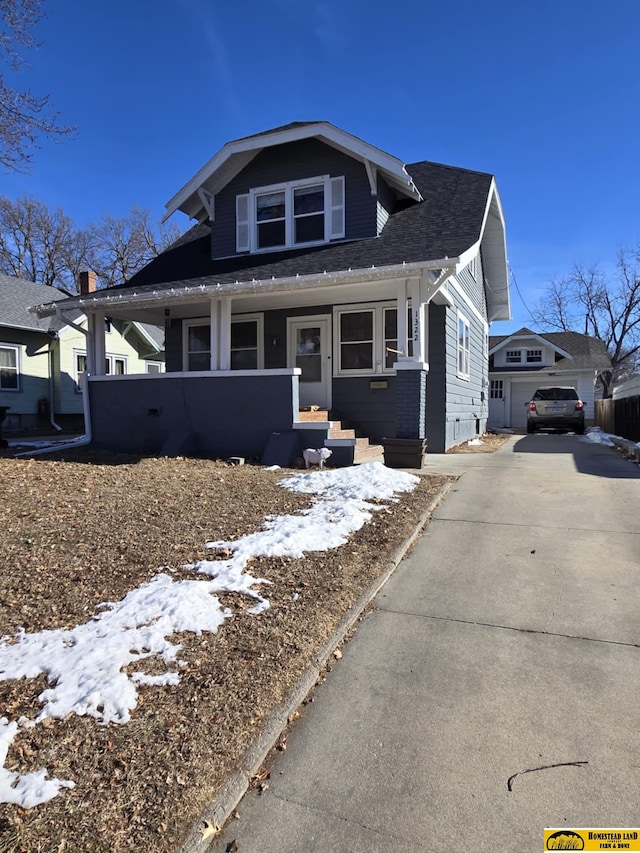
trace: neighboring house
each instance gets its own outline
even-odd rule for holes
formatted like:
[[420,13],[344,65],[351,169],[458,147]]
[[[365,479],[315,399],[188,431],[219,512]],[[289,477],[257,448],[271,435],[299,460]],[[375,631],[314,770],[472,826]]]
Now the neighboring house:
[[[74,308],[89,316],[91,341],[89,386],[95,445],[135,453],[156,453],[180,447],[217,458],[238,455],[260,458],[273,433],[299,436],[302,447],[326,444],[334,449],[333,463],[350,464],[359,446],[351,433],[335,431],[339,419],[376,443],[387,437],[427,439],[430,451],[441,452],[484,431],[488,414],[488,323],[510,318],[504,218],[495,180],[488,174],[426,162],[409,165],[326,122],[300,122],[228,143],[167,203],[167,216],[181,210],[198,224],[123,286],[38,307],[41,318]],[[165,325],[167,374],[153,377],[105,377],[103,317]],[[319,407],[310,426],[299,410]]]
[[[3,432],[56,428],[83,429],[83,402],[81,390],[81,375],[86,366],[87,350],[87,318],[79,309],[69,309],[41,320],[28,308],[43,301],[56,305],[64,303],[68,295],[55,288],[0,274],[0,406],[9,408],[3,426]],[[105,360],[103,371],[113,374],[164,370],[163,330],[122,321],[105,319]]]
[[600,372],[610,368],[611,364],[605,345],[600,339],[574,332],[537,333],[526,327],[512,334],[503,336],[491,336],[489,340],[489,378],[490,382],[489,427],[522,429],[526,427],[527,405],[538,387],[552,385],[575,387],[586,407],[585,412],[586,424],[593,423],[595,412],[594,406],[596,379]]

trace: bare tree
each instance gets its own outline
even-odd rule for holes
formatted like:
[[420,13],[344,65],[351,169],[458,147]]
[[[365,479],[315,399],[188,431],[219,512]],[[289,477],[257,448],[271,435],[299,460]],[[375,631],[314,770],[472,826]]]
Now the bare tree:
[[100,221],[90,227],[91,241],[91,266],[97,274],[101,286],[108,287],[124,283],[133,275],[170,245],[181,233],[176,225],[157,225],[152,223],[150,211],[133,206],[127,216],[116,218],[105,214]]
[[105,216],[97,223],[80,230],[61,209],[51,210],[42,202],[26,196],[15,201],[0,195],[0,272],[39,283],[50,285],[70,293],[75,292],[80,271],[91,269],[97,273],[99,287],[106,287],[123,283],[171,244],[181,233],[175,224],[168,227],[153,224],[149,211],[133,207],[126,217]]
[[543,330],[581,331],[601,339],[607,347],[613,368],[600,375],[604,397],[610,396],[614,383],[621,381],[640,369],[640,245],[633,250],[620,249],[613,273],[607,274],[598,265],[586,266],[576,263],[568,275],[551,281],[532,313],[535,321]]
[[37,148],[39,140],[43,137],[62,138],[72,133],[75,128],[59,126],[57,113],[50,111],[49,95],[37,96],[27,89],[20,91],[8,85],[2,67],[8,67],[12,73],[19,73],[24,63],[21,53],[38,45],[31,31],[43,15],[43,0],[0,0],[0,163],[7,171],[25,171],[32,160],[32,149]]
[[53,211],[43,203],[27,196],[14,201],[6,197],[0,197],[0,271],[13,276],[56,287],[68,292],[74,292],[78,273],[87,267],[90,247],[88,233],[75,228],[70,218],[59,208]]

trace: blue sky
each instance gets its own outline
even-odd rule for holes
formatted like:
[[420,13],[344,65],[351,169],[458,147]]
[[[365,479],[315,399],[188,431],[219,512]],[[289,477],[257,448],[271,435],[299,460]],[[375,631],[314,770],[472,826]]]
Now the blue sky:
[[496,174],[507,223],[508,255],[517,286],[512,288],[512,323],[495,323],[491,331],[499,335],[532,323],[528,313],[549,278],[567,271],[573,262],[612,264],[618,248],[640,242],[640,84],[640,2],[636,0],[459,0],[447,3],[430,0],[399,0],[387,5],[356,0],[45,0],[46,16],[35,31],[43,46],[30,54],[20,82],[39,94],[49,93],[63,123],[77,125],[76,137],[63,143],[45,142],[29,175],[0,174],[0,193],[15,198],[27,194],[65,211],[80,227],[104,214],[125,215],[133,204],[147,208],[160,220],[166,202],[225,142],[296,120],[327,120],[409,163],[424,159]]

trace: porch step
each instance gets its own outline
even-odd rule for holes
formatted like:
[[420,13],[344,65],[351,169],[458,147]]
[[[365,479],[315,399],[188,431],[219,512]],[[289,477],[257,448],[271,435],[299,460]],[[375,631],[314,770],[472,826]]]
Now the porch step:
[[384,451],[382,445],[378,445],[370,444],[368,438],[358,438],[356,441],[356,446],[354,452],[354,464],[358,464],[363,462],[372,461],[375,459],[382,458]]
[[342,422],[337,420],[332,420],[328,411],[320,409],[300,410],[298,418],[299,422],[321,422],[330,424],[327,436],[328,440],[341,439],[350,439],[355,442],[354,451],[354,464],[382,457],[383,449],[381,445],[374,445],[370,443],[368,438],[356,436],[356,430],[343,427]]

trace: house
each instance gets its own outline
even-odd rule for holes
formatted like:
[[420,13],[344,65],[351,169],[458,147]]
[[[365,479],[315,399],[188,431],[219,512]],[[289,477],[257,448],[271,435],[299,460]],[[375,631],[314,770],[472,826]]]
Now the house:
[[[55,288],[0,274],[0,406],[7,410],[3,426],[3,433],[22,431],[83,428],[83,396],[81,390],[81,376],[86,367],[87,351],[87,317],[77,308],[63,309],[42,319],[29,311],[29,307],[44,300],[53,305],[66,304],[67,294]],[[104,372],[113,375],[132,373],[164,370],[163,329],[128,325],[126,321],[104,318],[105,353]]]
[[[236,455],[261,459],[274,435],[303,447],[331,446],[333,464],[351,464],[359,451],[362,436],[375,443],[393,437],[427,441],[430,451],[441,452],[484,431],[488,415],[488,323],[510,317],[504,216],[493,175],[424,161],[410,165],[327,122],[297,122],[228,143],[168,201],[166,217],[180,210],[197,224],[123,286],[36,307],[39,318],[75,308],[89,317],[89,388],[94,444],[115,450],[151,454],[179,449],[220,458]],[[107,376],[103,368],[104,318],[165,325],[167,373],[159,376]]]
[[605,344],[598,338],[574,332],[537,333],[527,328],[523,328],[514,333],[502,336],[491,336],[489,340],[489,427],[525,429],[527,419],[527,405],[538,387],[547,385],[574,386],[585,405],[585,424],[593,424],[595,413],[595,397],[596,379],[599,373],[610,368],[611,364]]

